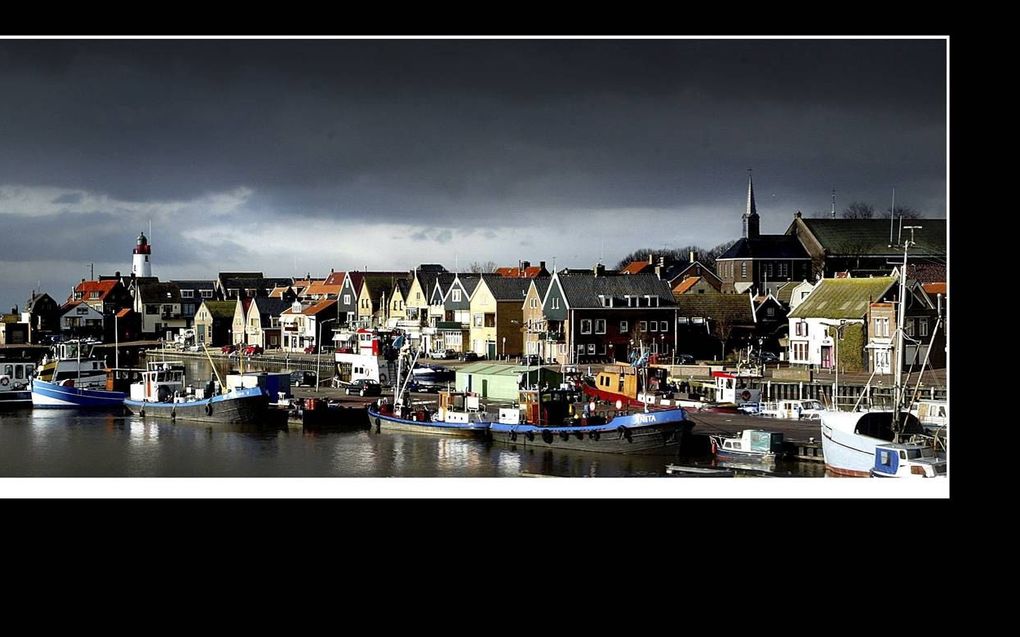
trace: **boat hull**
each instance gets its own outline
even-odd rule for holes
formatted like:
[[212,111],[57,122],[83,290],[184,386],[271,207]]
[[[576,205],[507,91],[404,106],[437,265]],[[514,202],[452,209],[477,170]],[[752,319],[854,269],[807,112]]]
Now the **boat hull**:
[[831,474],[849,477],[870,477],[874,462],[876,447],[890,441],[855,433],[856,424],[862,412],[825,412],[821,418],[821,432],[823,455],[826,468]]
[[37,379],[32,382],[31,397],[33,408],[96,409],[122,409],[127,394],[121,392],[64,386]]
[[148,417],[209,423],[249,424],[262,422],[268,419],[269,406],[268,397],[258,388],[248,388],[207,399],[177,403],[125,400],[124,405],[131,414]]
[[571,450],[603,453],[652,455],[661,454],[671,454],[676,451],[694,426],[693,422],[687,419],[682,409],[671,409],[617,416],[604,425],[556,427],[538,426],[527,424],[513,425],[493,422],[489,431],[494,442],[538,448]]
[[9,390],[0,392],[0,409],[6,409],[29,408],[33,406],[31,390]]
[[378,430],[384,429],[389,430],[462,437],[483,438],[488,437],[489,422],[459,423],[451,423],[407,420],[388,414],[381,414],[370,406],[367,411],[370,425]]

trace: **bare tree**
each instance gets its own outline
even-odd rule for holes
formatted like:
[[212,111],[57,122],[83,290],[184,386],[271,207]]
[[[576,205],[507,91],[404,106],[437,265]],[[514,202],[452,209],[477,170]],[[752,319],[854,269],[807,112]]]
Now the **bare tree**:
[[860,201],[854,201],[845,208],[842,213],[843,218],[850,219],[870,219],[875,218],[875,209],[872,204]]
[[726,345],[731,335],[734,328],[734,322],[731,316],[724,313],[719,316],[712,319],[712,333],[716,338],[720,340],[721,348],[721,360],[725,360],[726,356]]
[[498,266],[494,261],[488,261],[481,263],[476,261],[469,264],[469,272],[474,273],[490,273],[495,271]]
[[716,271],[716,260],[736,243],[736,239],[719,244],[708,251],[703,253],[703,256],[699,257],[699,261],[708,268],[714,272]]

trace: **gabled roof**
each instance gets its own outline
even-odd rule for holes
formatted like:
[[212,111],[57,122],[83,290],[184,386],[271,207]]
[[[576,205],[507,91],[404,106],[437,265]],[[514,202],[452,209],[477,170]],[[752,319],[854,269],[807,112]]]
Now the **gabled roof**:
[[214,318],[232,318],[235,313],[237,302],[236,300],[222,301],[218,301],[206,300],[203,304]]
[[457,273],[457,278],[460,282],[468,296],[472,295],[474,291],[481,279],[481,274],[473,273]]
[[925,283],[922,286],[925,292],[930,295],[936,295],[941,294],[945,297],[947,289],[946,282]]
[[307,296],[327,295],[334,296],[339,294],[342,288],[342,278],[340,278],[338,283],[330,284],[324,281],[313,281],[303,290],[302,295]]
[[687,276],[689,271],[693,269],[699,273],[697,276],[705,277],[708,282],[718,290],[721,289],[722,281],[713,270],[699,261],[695,260],[682,267],[680,271],[674,274],[672,273],[668,276],[663,276],[666,280],[674,281],[679,277],[681,280]]
[[734,294],[708,293],[681,295],[676,299],[678,316],[692,318],[703,318],[715,320],[725,320],[734,325],[752,326],[755,322],[750,296],[744,294]]
[[505,277],[489,274],[481,277],[492,294],[496,301],[510,301],[523,302],[531,283],[532,279],[517,277]]
[[[399,292],[401,296],[406,302],[408,294],[410,289],[411,283],[408,279],[402,278],[396,280],[394,288],[393,287],[394,292]],[[393,293],[391,293],[391,297],[396,295]]]
[[[800,218],[813,237],[830,256],[846,255],[855,256],[867,255],[872,256],[902,256],[902,248],[890,247],[890,226],[893,225],[893,244],[899,241],[899,223],[893,223],[888,219],[856,219]],[[946,256],[946,228],[945,219],[916,219],[903,221],[903,226],[922,226],[912,232],[916,245],[910,248],[910,253],[942,256]],[[787,229],[788,234],[793,233],[797,220]],[[910,231],[903,230],[904,238],[910,238]]]
[[676,295],[684,294],[693,287],[702,281],[702,277],[698,277],[687,277],[673,288],[673,293]]
[[716,260],[737,259],[809,259],[810,257],[795,235],[762,235],[754,239],[742,238],[735,243],[722,255]]
[[108,279],[106,280],[92,280],[80,282],[75,288],[75,292],[82,292],[82,300],[95,300],[90,298],[93,292],[99,292],[98,299],[105,300],[106,296],[116,287],[119,281],[114,279]]
[[115,313],[115,316],[119,319],[124,318],[135,311],[131,308],[123,308]]
[[[392,290],[398,280],[410,276],[405,270],[400,272],[366,272],[362,273],[361,284],[362,288],[367,285],[373,299],[377,299],[380,293],[385,291],[388,298]],[[359,294],[361,293],[361,289],[359,289]]]
[[90,314],[94,314],[102,316],[102,313],[83,301],[72,301],[61,306],[60,311],[62,315],[80,306],[85,307]]
[[268,296],[271,298],[282,298],[284,292],[286,292],[289,288],[290,290],[290,286],[279,286],[274,288],[270,291]]
[[548,290],[552,277],[539,277],[530,281],[535,286],[537,295],[540,300],[544,299],[547,290]]
[[314,316],[320,313],[334,309],[338,302],[334,299],[325,299],[303,309],[301,314],[308,316]]
[[175,283],[143,283],[138,286],[138,298],[144,303],[181,303],[181,298],[180,289]]
[[51,303],[56,304],[56,301],[46,293],[39,292],[41,293],[33,293],[25,304],[24,311],[31,313],[34,309],[36,304],[49,297]]
[[654,266],[644,259],[640,261],[633,261],[629,263],[624,267],[620,269],[620,273],[627,274],[636,274],[647,271],[651,271]]
[[220,281],[227,279],[240,279],[244,278],[249,279],[253,278],[258,279],[264,278],[264,273],[260,271],[258,272],[220,272],[217,277]]
[[206,290],[211,290],[215,288],[215,280],[170,280],[169,282],[178,285],[179,289]]
[[329,274],[324,281],[324,285],[335,286],[342,286],[346,273],[347,272],[341,271],[334,271]]
[[807,298],[790,313],[789,318],[807,318],[860,319],[866,315],[869,303],[880,300],[895,284],[897,280],[895,277],[874,277],[870,278],[823,279]]
[[[275,299],[264,297],[257,297],[251,302],[258,310],[263,326],[268,325],[269,317],[278,316],[285,310],[291,307],[291,303],[280,299]],[[247,312],[251,312],[250,305]]]
[[600,308],[605,307],[599,297],[614,298],[614,307],[626,307],[625,296],[655,296],[659,298],[659,307],[674,307],[675,301],[668,284],[652,274],[645,273],[628,275],[604,275],[594,276],[590,271],[583,274],[568,274],[557,277],[569,307],[576,309],[585,308]]

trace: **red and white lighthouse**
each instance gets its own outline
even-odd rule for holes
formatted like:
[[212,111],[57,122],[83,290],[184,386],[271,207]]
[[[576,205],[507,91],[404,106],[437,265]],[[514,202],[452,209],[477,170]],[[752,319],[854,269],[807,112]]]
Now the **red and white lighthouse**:
[[133,254],[132,273],[137,277],[152,277],[150,260],[151,252],[151,248],[143,231],[137,239]]

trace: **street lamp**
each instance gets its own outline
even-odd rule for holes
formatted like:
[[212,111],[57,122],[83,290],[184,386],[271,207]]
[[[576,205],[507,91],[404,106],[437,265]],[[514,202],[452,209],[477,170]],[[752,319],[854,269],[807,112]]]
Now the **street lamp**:
[[316,386],[315,390],[318,394],[320,383],[320,365],[322,345],[322,328],[325,324],[336,321],[336,318],[331,318],[320,322],[318,326],[318,336],[316,342],[316,348],[317,352],[316,359]]

